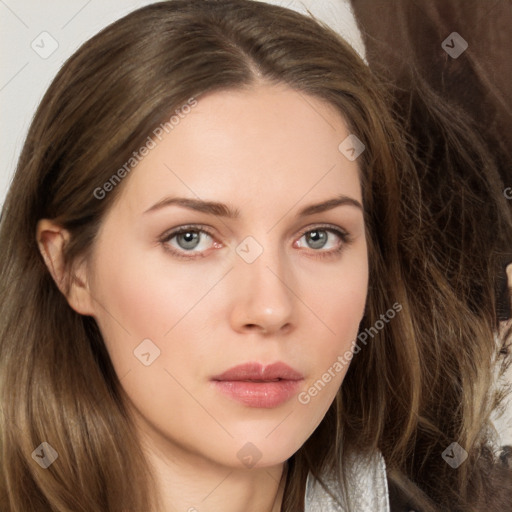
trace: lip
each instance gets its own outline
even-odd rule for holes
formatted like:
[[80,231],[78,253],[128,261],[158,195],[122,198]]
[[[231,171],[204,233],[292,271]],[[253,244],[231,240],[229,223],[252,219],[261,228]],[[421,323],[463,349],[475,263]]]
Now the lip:
[[211,379],[217,389],[231,398],[250,407],[259,408],[274,408],[288,401],[297,391],[300,386],[300,382],[304,379],[303,375],[284,363],[279,362],[266,366],[256,362],[252,362],[236,366]]

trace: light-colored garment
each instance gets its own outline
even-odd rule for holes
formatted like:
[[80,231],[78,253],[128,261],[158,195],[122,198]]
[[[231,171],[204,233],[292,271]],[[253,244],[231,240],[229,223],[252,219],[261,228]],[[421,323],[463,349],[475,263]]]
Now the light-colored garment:
[[[356,512],[390,512],[389,494],[387,482],[385,461],[381,453],[377,452],[371,459],[361,458],[353,458],[344,470],[347,474],[349,499]],[[345,508],[341,506],[329,495],[315,478],[310,474],[307,479],[305,501],[305,512],[348,512]],[[333,494],[343,503],[339,486],[332,477],[327,476],[323,480]]]

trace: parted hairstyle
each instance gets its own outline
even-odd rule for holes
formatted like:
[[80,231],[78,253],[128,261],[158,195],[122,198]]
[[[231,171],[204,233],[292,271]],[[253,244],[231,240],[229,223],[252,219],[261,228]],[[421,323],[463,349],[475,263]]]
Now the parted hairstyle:
[[[333,473],[344,487],[343,466],[349,455],[383,452],[391,491],[417,510],[461,512],[505,510],[512,494],[512,472],[498,462],[495,434],[488,418],[498,402],[492,388],[494,363],[499,349],[493,339],[495,327],[492,260],[476,300],[452,280],[456,268],[446,272],[439,226],[420,185],[421,161],[415,159],[389,94],[351,47],[333,31],[313,19],[280,7],[246,0],[173,0],[144,7],[113,23],[83,45],[62,67],[42,100],[31,124],[2,213],[0,227],[0,509],[4,512],[89,512],[150,511],[155,505],[154,480],[124,405],[123,391],[94,319],[74,312],[52,278],[37,247],[36,224],[42,218],[53,219],[72,235],[64,250],[68,287],[75,263],[89,256],[103,220],[125,184],[121,183],[101,200],[94,194],[175,109],[207,92],[241,89],[261,82],[285,84],[300,93],[321,99],[336,108],[367,149],[358,157],[369,251],[370,283],[361,330],[371,327],[392,304],[399,303],[403,308],[375,339],[354,356],[341,388],[321,424],[289,461],[282,512],[303,512],[306,476]],[[482,205],[482,213],[506,231],[512,229],[507,210],[496,200]],[[30,455],[46,439],[60,455],[48,469],[42,471]],[[454,441],[467,451],[468,459],[455,470],[440,455]],[[475,169],[487,161],[483,149],[474,147],[463,150],[472,156],[463,162]],[[445,195],[460,193],[459,183],[446,184]],[[358,511],[357,503],[345,503],[347,510]],[[480,187],[493,187],[482,178]]]

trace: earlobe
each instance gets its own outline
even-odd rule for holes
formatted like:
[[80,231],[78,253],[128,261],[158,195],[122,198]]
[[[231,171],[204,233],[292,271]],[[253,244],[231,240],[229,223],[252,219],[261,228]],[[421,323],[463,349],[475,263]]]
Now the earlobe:
[[77,312],[83,315],[93,316],[92,302],[88,287],[86,272],[84,263],[70,276],[66,275],[67,271],[64,264],[64,249],[70,238],[69,233],[64,229],[50,220],[43,219],[38,222],[36,235],[39,248],[46,265],[51,275],[59,289],[66,298],[70,306]]

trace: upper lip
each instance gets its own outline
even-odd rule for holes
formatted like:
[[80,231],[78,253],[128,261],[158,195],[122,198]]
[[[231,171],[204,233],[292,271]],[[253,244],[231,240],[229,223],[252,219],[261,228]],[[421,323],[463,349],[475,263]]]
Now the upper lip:
[[252,362],[235,366],[221,374],[213,377],[212,380],[219,381],[259,381],[264,382],[280,380],[288,380],[295,381],[303,379],[303,375],[286,364],[281,362],[274,363],[266,366],[256,362]]

